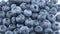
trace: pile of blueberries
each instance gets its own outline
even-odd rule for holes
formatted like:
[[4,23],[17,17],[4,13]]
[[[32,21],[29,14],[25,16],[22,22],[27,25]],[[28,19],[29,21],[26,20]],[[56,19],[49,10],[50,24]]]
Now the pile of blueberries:
[[0,2],[0,34],[60,34],[58,31],[60,28],[59,23],[56,22],[60,22],[60,15],[58,15],[55,17],[54,17],[58,11],[59,13],[60,11],[60,4],[57,4],[58,0],[10,0],[7,2],[4,1]]

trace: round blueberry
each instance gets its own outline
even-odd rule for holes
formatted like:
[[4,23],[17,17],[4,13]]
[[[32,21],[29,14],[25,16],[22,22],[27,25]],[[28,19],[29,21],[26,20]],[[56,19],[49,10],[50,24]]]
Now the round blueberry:
[[40,26],[36,26],[34,30],[35,30],[35,32],[39,33],[43,31],[43,28]]
[[9,18],[4,18],[3,21],[3,25],[7,25],[7,26],[11,23]]
[[22,14],[20,14],[20,15],[16,17],[16,22],[21,23],[23,23],[25,20],[25,16]]
[[32,11],[30,10],[25,9],[24,11],[24,15],[28,17],[32,16]]
[[20,33],[23,34],[29,34],[29,28],[26,26],[22,26],[20,29]]
[[39,12],[39,6],[35,4],[32,4],[30,8],[32,11],[33,12]]
[[7,27],[4,25],[0,25],[0,32],[3,33],[7,31]]

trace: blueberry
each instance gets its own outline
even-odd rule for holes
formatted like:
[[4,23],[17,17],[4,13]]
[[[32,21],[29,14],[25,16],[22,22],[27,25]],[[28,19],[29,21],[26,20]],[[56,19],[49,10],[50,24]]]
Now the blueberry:
[[19,31],[20,29],[19,28],[15,28],[13,32],[18,33],[16,34],[21,33]]
[[59,32],[58,31],[54,31],[53,34],[59,34]]
[[38,20],[42,20],[42,21],[46,19],[46,14],[44,12],[40,12],[40,13],[37,17]]
[[60,17],[59,19],[60,15],[57,15],[56,17],[56,21],[60,22]]
[[56,18],[52,18],[55,16],[52,14],[48,14],[46,18],[52,23],[56,21]]
[[30,34],[36,34],[36,32],[30,32]]
[[33,12],[39,12],[39,6],[35,4],[32,4],[30,8],[32,11]]
[[9,30],[13,30],[17,27],[13,24],[10,24],[8,27]]
[[42,24],[40,25],[44,28],[51,28],[51,22],[47,20],[44,20]]
[[25,20],[25,16],[22,14],[20,14],[20,15],[16,17],[16,22],[21,23],[23,23]]
[[0,11],[0,18],[4,18],[5,16],[5,12],[4,11]]
[[25,25],[30,27],[31,26],[35,25],[34,24],[34,20],[30,19],[26,19],[25,21]]
[[18,15],[19,14],[23,11],[22,10],[21,7],[17,6],[16,9],[14,9]]
[[6,13],[9,9],[10,11],[10,7],[8,6],[3,6],[2,9],[2,11],[6,11]]
[[6,31],[5,34],[13,34],[13,32],[11,31]]
[[39,8],[43,8],[45,5],[45,0],[40,0],[36,3],[41,7]]
[[29,34],[29,28],[26,26],[22,26],[20,29],[20,33],[23,34]]
[[28,4],[24,3],[21,3],[20,6],[22,9],[26,9],[27,8],[26,5]]
[[17,32],[13,31],[13,34],[19,34]]
[[35,30],[35,32],[39,33],[43,31],[43,28],[40,26],[36,26],[34,30]]
[[17,6],[16,8],[11,10],[11,12],[14,14],[12,15],[17,14],[21,14],[22,10],[21,7]]
[[30,10],[26,10],[28,9],[24,10],[24,15],[28,17],[32,16],[32,11]]
[[0,32],[3,33],[7,31],[7,27],[4,25],[0,25]]
[[29,27],[29,32],[30,32],[34,31],[34,27]]
[[12,16],[15,16],[13,17],[17,16],[17,12],[15,10],[11,10]]
[[0,4],[0,6],[2,6],[6,5],[6,2],[5,1],[1,1]]
[[44,32],[50,34],[48,33],[52,34],[53,32],[54,31],[50,28],[46,28],[44,31]]
[[23,0],[23,2],[28,3],[31,1],[29,0]]
[[18,27],[16,28],[20,28],[24,25],[20,24],[15,25]]
[[11,9],[15,9],[16,8],[16,4],[12,4],[11,7]]
[[11,13],[13,12],[9,11],[6,13],[6,17],[9,18],[11,18],[13,14]]
[[54,16],[57,12],[57,9],[54,7],[53,6],[49,12],[50,14],[54,14]]
[[45,10],[49,11],[50,9],[50,7],[49,6],[45,6]]
[[12,23],[15,24],[16,24],[16,17],[12,17],[11,20]]
[[59,0],[49,0],[53,3],[56,4],[58,1]]
[[31,19],[37,19],[38,13],[33,13],[31,17],[33,18]]
[[60,23],[54,22],[52,25],[52,29],[55,30],[59,30],[60,29],[59,24]]
[[3,21],[3,25],[6,25],[7,26],[11,23],[9,18],[4,18]]
[[0,25],[2,25],[2,18],[0,18]]
[[34,20],[34,26],[39,26],[39,21],[38,20]]

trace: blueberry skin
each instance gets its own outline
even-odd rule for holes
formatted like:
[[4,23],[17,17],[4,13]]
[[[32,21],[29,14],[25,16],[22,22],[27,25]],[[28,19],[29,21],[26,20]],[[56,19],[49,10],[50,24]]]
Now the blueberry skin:
[[37,34],[34,32],[30,32],[30,34]]
[[34,20],[34,26],[33,24],[34,27],[39,26],[39,21],[38,20]]
[[35,30],[35,32],[39,33],[43,31],[43,28],[40,26],[36,26],[34,30]]
[[4,18],[5,16],[5,12],[4,11],[0,11],[0,18]]
[[13,34],[13,32],[11,31],[6,31],[5,34]]
[[18,15],[22,13],[22,11],[21,7],[17,6],[15,9],[11,9],[11,11],[13,15],[14,17],[14,15]]
[[49,6],[45,6],[45,10],[49,11],[50,9],[50,7]]
[[55,4],[59,1],[57,0],[51,0],[49,1]]
[[32,11],[30,10],[25,9],[24,11],[24,15],[28,17],[32,16]]
[[7,31],[7,27],[4,25],[0,25],[0,32],[3,33]]
[[16,17],[17,16],[17,12],[15,10],[11,10],[12,16]]
[[52,23],[54,23],[56,20],[56,18],[52,18],[55,16],[52,14],[48,14],[46,18],[47,19]]
[[0,34],[2,34],[1,32]]
[[23,0],[23,2],[28,3],[32,0]]
[[33,13],[31,17],[33,18],[31,19],[37,19],[38,13]]
[[16,24],[16,17],[12,17],[11,20],[12,24]]
[[8,6],[4,6],[2,7],[2,11],[8,12],[6,11],[10,10],[10,7]]
[[27,7],[27,3],[21,3],[20,6],[22,9],[26,9]]
[[0,18],[0,25],[2,25],[2,18]]
[[52,29],[55,30],[59,30],[60,29],[59,24],[60,23],[54,22],[52,25]]
[[32,12],[39,12],[39,6],[35,4],[32,4],[30,8]]
[[46,19],[46,14],[44,12],[40,12],[40,13],[37,17],[37,19],[42,21]]
[[20,28],[24,25],[20,24],[15,25],[18,27],[16,28]]
[[19,31],[20,29],[19,28],[15,28],[13,32],[18,33],[16,34],[21,33]]
[[11,18],[13,14],[11,13],[13,12],[9,11],[6,13],[6,17],[9,18]]
[[22,26],[20,29],[20,33],[23,34],[29,34],[29,28],[26,26]]
[[5,1],[1,1],[0,4],[0,6],[2,6],[6,5],[6,2]]
[[59,34],[59,32],[58,31],[54,31],[53,34]]
[[57,12],[57,9],[54,7],[53,6],[49,12],[50,14],[54,14],[54,16]]
[[9,30],[13,30],[17,27],[13,24],[10,24],[8,27]]
[[20,15],[16,17],[16,22],[19,23],[23,23],[25,20],[25,16],[22,14],[20,14]]
[[45,0],[39,0],[37,3],[41,9],[42,8],[45,6]]
[[13,31],[13,34],[19,34],[17,32]]
[[54,31],[50,28],[46,28],[44,31],[44,32],[50,34],[48,33],[52,34],[53,32]]
[[40,24],[44,29],[49,28],[51,28],[51,22],[47,20],[44,20],[42,24]]
[[29,27],[33,26],[34,24],[34,20],[30,19],[26,19],[25,21],[25,25]]
[[16,4],[12,4],[11,7],[11,9],[15,9],[16,8]]
[[3,25],[6,25],[7,26],[11,23],[9,18],[4,18],[3,21]]
[[56,17],[56,21],[60,22],[60,15],[57,15]]

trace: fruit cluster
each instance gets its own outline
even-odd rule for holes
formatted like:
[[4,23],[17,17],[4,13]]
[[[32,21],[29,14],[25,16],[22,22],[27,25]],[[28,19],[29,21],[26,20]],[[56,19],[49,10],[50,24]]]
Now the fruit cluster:
[[60,33],[58,33],[59,28],[60,29],[59,23],[56,22],[60,22],[60,15],[58,15],[55,17],[54,17],[58,11],[59,13],[60,11],[60,5],[56,3],[59,1],[58,0],[10,0],[7,2],[4,1],[0,2],[0,34],[60,34]]

